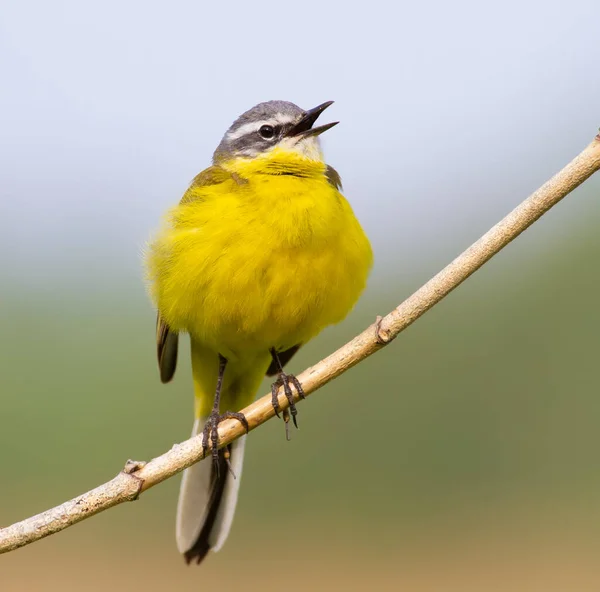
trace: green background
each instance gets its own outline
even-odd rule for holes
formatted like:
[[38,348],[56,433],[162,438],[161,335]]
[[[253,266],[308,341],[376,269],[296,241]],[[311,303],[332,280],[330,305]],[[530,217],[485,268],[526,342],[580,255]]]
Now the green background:
[[[390,591],[403,582],[410,589],[495,589],[520,589],[524,577],[556,587],[559,575],[571,583],[596,581],[600,511],[598,359],[600,316],[598,309],[600,243],[594,222],[563,225],[561,218],[575,212],[597,215],[598,179],[581,188],[390,345],[300,405],[300,430],[286,443],[282,424],[273,420],[250,436],[239,506],[231,537],[222,553],[209,556],[202,568],[185,567],[174,547],[173,525],[178,483],[177,477],[145,493],[138,502],[115,508],[65,532],[1,558],[1,576],[14,590],[100,590],[112,585],[119,589],[198,589],[209,586],[296,590],[338,586],[353,590],[373,585]],[[128,458],[148,459],[187,437],[193,415],[186,342],[175,383],[165,387],[158,383],[154,354],[154,318],[140,278],[119,275],[114,269],[80,269],[54,281],[51,290],[9,291],[2,300],[1,383],[2,399],[0,523],[7,524],[49,507],[111,478]],[[296,372],[313,363],[400,302],[442,265],[442,256],[424,266],[418,276],[401,280],[392,252],[379,258],[377,278],[347,322],[326,332],[298,354],[292,365]],[[474,228],[462,238],[464,247],[485,228]]]

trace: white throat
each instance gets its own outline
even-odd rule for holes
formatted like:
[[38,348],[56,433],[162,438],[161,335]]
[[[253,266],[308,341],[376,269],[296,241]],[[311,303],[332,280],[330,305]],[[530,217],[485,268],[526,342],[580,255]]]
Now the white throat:
[[297,139],[293,137],[285,138],[277,144],[277,147],[287,151],[297,152],[297,153],[306,158],[317,161],[323,161],[323,155],[318,137],[316,136],[309,136],[309,137]]

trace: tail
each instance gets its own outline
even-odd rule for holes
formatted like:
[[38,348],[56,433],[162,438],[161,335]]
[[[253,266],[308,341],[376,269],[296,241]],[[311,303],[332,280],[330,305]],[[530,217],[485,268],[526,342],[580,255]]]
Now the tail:
[[[178,549],[184,556],[188,564],[194,560],[199,564],[210,550],[219,551],[227,539],[233,520],[241,478],[246,437],[243,436],[224,449],[219,450],[218,465],[214,464],[210,458],[194,465],[183,472],[177,511],[176,526],[176,538]],[[204,423],[203,419],[196,419],[193,428],[192,436],[201,432]],[[226,463],[225,452],[229,452],[230,466]]]

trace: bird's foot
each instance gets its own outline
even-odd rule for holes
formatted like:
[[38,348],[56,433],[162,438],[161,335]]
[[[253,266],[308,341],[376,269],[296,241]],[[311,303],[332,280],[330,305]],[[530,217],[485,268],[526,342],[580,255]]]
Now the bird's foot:
[[243,425],[247,433],[249,430],[249,425],[243,413],[227,411],[220,415],[217,411],[213,411],[207,420],[203,430],[203,439],[202,443],[203,453],[203,458],[205,457],[210,441],[213,461],[217,467],[218,465],[218,427],[221,422],[228,419],[236,419]]
[[[301,385],[297,378],[293,375],[280,372],[277,380],[273,383],[271,388],[272,394],[272,405],[277,416],[280,417],[279,413],[280,409],[278,398],[278,392],[280,387],[283,387],[284,392],[289,404],[289,411],[296,429],[298,427],[297,422],[297,410],[295,405],[293,393],[291,387],[293,385],[301,399],[305,399],[305,394]],[[285,414],[283,419],[286,419]]]

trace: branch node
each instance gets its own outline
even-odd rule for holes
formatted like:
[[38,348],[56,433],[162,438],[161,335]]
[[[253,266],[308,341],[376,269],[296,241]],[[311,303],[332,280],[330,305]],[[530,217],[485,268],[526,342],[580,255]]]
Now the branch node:
[[147,463],[146,461],[137,461],[129,459],[122,470],[122,473],[127,475],[134,479],[136,483],[136,490],[133,495],[129,496],[128,501],[136,501],[139,497],[142,491],[144,484],[145,480],[137,475],[135,473],[142,469]]
[[122,471],[125,473],[130,475],[138,471],[144,467],[148,463],[145,461],[137,461],[128,459]]
[[378,315],[375,322],[374,326],[375,332],[375,339],[378,344],[382,345],[386,345],[392,341],[395,337],[395,335],[392,335],[390,331],[382,328],[381,325],[384,318]]

